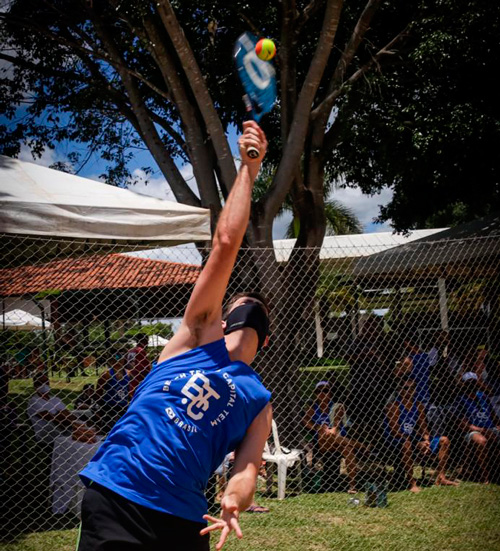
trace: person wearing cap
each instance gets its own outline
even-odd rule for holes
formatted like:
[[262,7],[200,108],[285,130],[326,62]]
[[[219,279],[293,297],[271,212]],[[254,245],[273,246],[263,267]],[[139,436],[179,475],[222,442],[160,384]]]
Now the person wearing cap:
[[500,445],[500,420],[496,414],[488,397],[481,389],[478,374],[469,371],[462,375],[463,393],[456,412],[461,421],[461,425],[465,433],[466,442],[474,449],[474,455],[480,469],[482,482],[489,483],[490,473],[490,466],[494,461],[498,461]]
[[[221,549],[231,531],[242,538],[238,515],[252,504],[264,446],[270,432],[272,419],[270,393],[250,366],[259,350],[266,345],[269,329],[269,308],[263,297],[254,293],[245,293],[232,299],[223,314],[223,304],[231,274],[249,222],[252,190],[267,148],[266,136],[254,121],[245,121],[239,142],[241,165],[216,226],[210,254],[197,280],[187,305],[180,327],[165,347],[151,370],[137,389],[126,413],[113,428],[94,458],[80,474],[87,487],[82,504],[82,526],[78,551],[120,551],[127,549],[150,551],[209,551],[209,533],[220,529],[221,535],[216,548]],[[207,515],[207,503],[204,491],[212,474],[231,451],[236,451],[233,472],[221,500],[221,516],[217,518]],[[259,154],[255,159],[248,156],[248,148],[255,148]]]
[[353,494],[357,493],[356,482],[357,469],[356,454],[356,449],[365,448],[362,444],[348,437],[349,422],[346,415],[344,405],[333,400],[333,387],[328,381],[320,381],[315,385],[313,402],[304,415],[303,423],[306,428],[314,432],[315,439],[314,443],[318,450],[322,454],[334,451],[340,452],[346,461],[346,468],[349,481],[348,493]]

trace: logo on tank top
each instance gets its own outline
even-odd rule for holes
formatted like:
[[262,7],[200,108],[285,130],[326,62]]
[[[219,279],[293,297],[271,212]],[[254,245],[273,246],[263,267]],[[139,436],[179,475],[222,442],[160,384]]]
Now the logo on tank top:
[[220,395],[211,387],[209,379],[199,372],[191,377],[181,390],[182,394],[188,398],[182,398],[182,404],[185,405],[190,400],[187,410],[188,416],[195,420],[201,419],[210,406],[209,400],[212,398],[216,400],[220,400]]
[[403,425],[403,432],[406,434],[412,434],[414,429],[414,423],[406,422],[404,422]]
[[[227,390],[214,388],[213,383],[201,370],[194,370],[187,373],[182,373],[173,379],[165,381],[163,388],[163,392],[171,392],[175,388],[174,393],[179,392],[182,397],[181,404],[186,407],[184,412],[191,420],[198,421],[208,415],[211,426],[216,426],[221,423],[229,416],[230,412],[236,401],[236,388],[231,377],[227,372],[222,374],[223,379],[227,386]],[[174,422],[178,427],[189,432],[198,432],[198,427],[182,420],[178,412],[172,407],[167,407],[165,410],[170,420]],[[175,382],[188,379],[179,390]],[[212,413],[211,409],[216,411]]]

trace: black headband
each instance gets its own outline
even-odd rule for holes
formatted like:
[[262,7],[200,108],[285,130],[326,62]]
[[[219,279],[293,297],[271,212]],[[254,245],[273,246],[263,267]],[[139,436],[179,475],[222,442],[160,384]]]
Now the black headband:
[[228,334],[237,330],[247,327],[254,329],[257,333],[258,337],[258,350],[261,349],[269,332],[269,320],[267,315],[262,306],[255,302],[250,302],[237,307],[228,314],[226,321],[226,327],[223,334]]

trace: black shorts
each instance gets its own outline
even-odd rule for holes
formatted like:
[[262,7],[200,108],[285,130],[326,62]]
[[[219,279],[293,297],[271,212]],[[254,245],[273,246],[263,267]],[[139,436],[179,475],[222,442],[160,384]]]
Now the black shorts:
[[82,503],[82,520],[77,547],[77,551],[209,551],[209,535],[200,536],[199,531],[207,525],[150,509],[132,502],[110,490],[92,482],[91,486],[86,490]]

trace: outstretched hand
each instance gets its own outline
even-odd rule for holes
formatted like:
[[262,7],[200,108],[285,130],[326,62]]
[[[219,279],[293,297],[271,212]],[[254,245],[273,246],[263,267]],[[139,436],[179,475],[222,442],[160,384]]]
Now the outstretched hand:
[[200,531],[200,535],[204,535],[216,530],[221,530],[221,533],[219,541],[216,546],[217,551],[221,550],[231,530],[234,530],[238,539],[242,539],[243,535],[238,520],[239,516],[239,512],[237,504],[235,500],[229,496],[225,496],[221,501],[221,518],[216,518],[209,515],[204,515],[204,519],[213,523]]
[[[264,133],[258,124],[254,121],[245,121],[243,124],[243,132],[238,141],[242,162],[250,165],[255,164],[259,166],[263,159],[267,149],[268,142]],[[255,158],[250,158],[247,153],[249,147],[255,148],[260,154]]]

